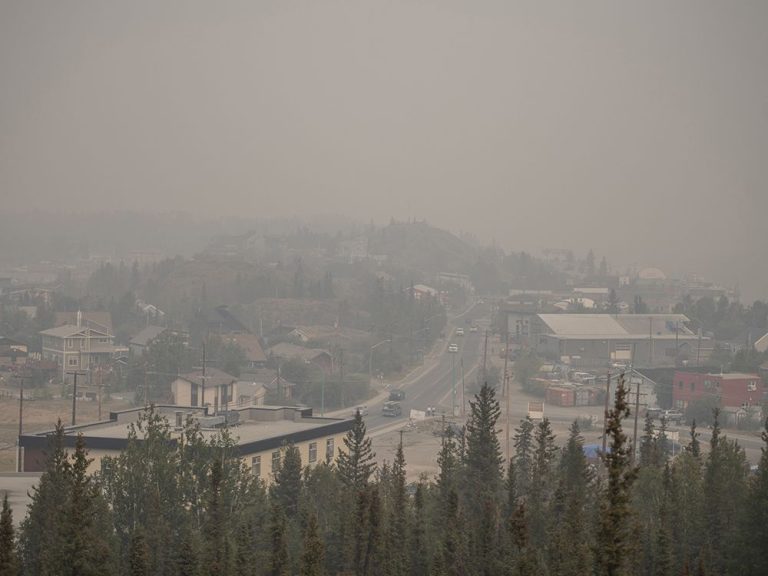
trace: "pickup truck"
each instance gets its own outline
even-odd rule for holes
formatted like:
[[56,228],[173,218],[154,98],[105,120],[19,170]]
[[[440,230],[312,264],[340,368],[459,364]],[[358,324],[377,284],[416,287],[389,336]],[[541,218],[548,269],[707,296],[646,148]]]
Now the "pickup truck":
[[401,405],[397,402],[392,401],[388,401],[384,403],[382,410],[382,415],[389,417],[397,417],[402,415],[402,409]]

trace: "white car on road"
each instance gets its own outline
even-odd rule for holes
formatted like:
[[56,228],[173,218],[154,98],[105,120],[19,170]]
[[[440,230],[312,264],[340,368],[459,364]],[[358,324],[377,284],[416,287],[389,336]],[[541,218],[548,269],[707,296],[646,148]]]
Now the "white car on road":
[[458,351],[458,347],[455,343],[451,343],[448,347],[448,352],[453,353],[457,353]]

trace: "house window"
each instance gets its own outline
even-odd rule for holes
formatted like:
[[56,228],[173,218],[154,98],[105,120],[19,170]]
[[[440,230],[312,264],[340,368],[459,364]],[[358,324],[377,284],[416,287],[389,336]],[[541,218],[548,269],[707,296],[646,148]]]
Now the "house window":
[[277,472],[280,466],[281,458],[281,454],[279,450],[277,451],[272,452],[272,468],[273,474]]
[[757,381],[750,381],[747,385],[747,391],[751,392],[755,392],[757,389]]
[[684,384],[681,380],[678,384],[679,389],[682,390],[684,386]]
[[691,382],[690,384],[690,388],[691,392],[695,391],[695,382]]
[[69,357],[68,360],[68,366],[77,366],[78,364],[78,359],[75,355],[75,357]]
[[191,385],[191,397],[190,402],[191,406],[197,406],[198,404],[198,386],[194,385]]
[[261,477],[261,455],[257,456],[253,456],[251,462],[252,474],[257,477]]
[[309,444],[309,463],[315,463],[317,460],[317,442],[313,442]]
[[329,437],[326,441],[326,463],[330,464],[333,460],[334,456],[334,439]]

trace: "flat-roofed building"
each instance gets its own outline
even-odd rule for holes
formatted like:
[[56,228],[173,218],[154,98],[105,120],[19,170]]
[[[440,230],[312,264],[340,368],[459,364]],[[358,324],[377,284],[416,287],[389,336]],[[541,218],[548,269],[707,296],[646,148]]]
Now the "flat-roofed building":
[[711,339],[694,334],[686,325],[690,320],[682,314],[539,314],[531,321],[530,334],[531,344],[539,354],[553,360],[565,362],[577,367],[598,368],[609,366],[616,363],[631,364],[636,367],[659,367],[690,363],[692,365],[706,361],[712,348]]
[[[187,418],[193,418],[200,424],[202,435],[207,438],[219,433],[226,420],[229,424],[232,435],[236,438],[240,457],[255,475],[268,482],[272,481],[274,468],[281,460],[284,447],[290,443],[298,448],[304,466],[314,466],[321,462],[332,463],[343,444],[343,438],[353,425],[354,420],[313,416],[311,408],[272,406],[247,407],[230,411],[228,416],[210,416],[200,407],[164,406],[155,406],[154,411],[167,418],[171,427],[171,443],[179,442]],[[64,447],[73,451],[78,433],[83,435],[92,462],[89,466],[90,474],[99,470],[104,456],[116,456],[127,447],[129,426],[137,421],[144,407],[111,413],[108,420],[65,428]],[[45,455],[52,430],[21,436],[23,472],[37,472],[45,469]]]

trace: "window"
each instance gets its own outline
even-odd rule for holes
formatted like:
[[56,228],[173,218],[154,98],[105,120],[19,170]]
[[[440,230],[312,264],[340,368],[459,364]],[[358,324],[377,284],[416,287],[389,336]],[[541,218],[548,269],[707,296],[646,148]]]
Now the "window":
[[692,392],[695,391],[695,382],[690,382],[690,389]]
[[317,442],[313,442],[309,444],[309,463],[315,463],[317,460]]
[[329,437],[326,441],[326,463],[330,464],[333,460],[334,456],[334,439]]
[[252,474],[257,477],[261,477],[261,455],[252,457],[251,464]]
[[276,473],[280,466],[281,458],[281,454],[279,450],[277,451],[272,452],[272,468],[273,474]]
[[193,384],[190,386],[191,390],[191,397],[190,402],[191,406],[197,406],[198,404],[198,386]]
[[75,357],[69,357],[68,360],[68,366],[77,366],[78,364],[78,359],[75,355]]
[[679,389],[683,390],[684,384],[681,380],[678,384]]
[[757,390],[757,381],[750,381],[747,385],[747,391],[754,392]]

